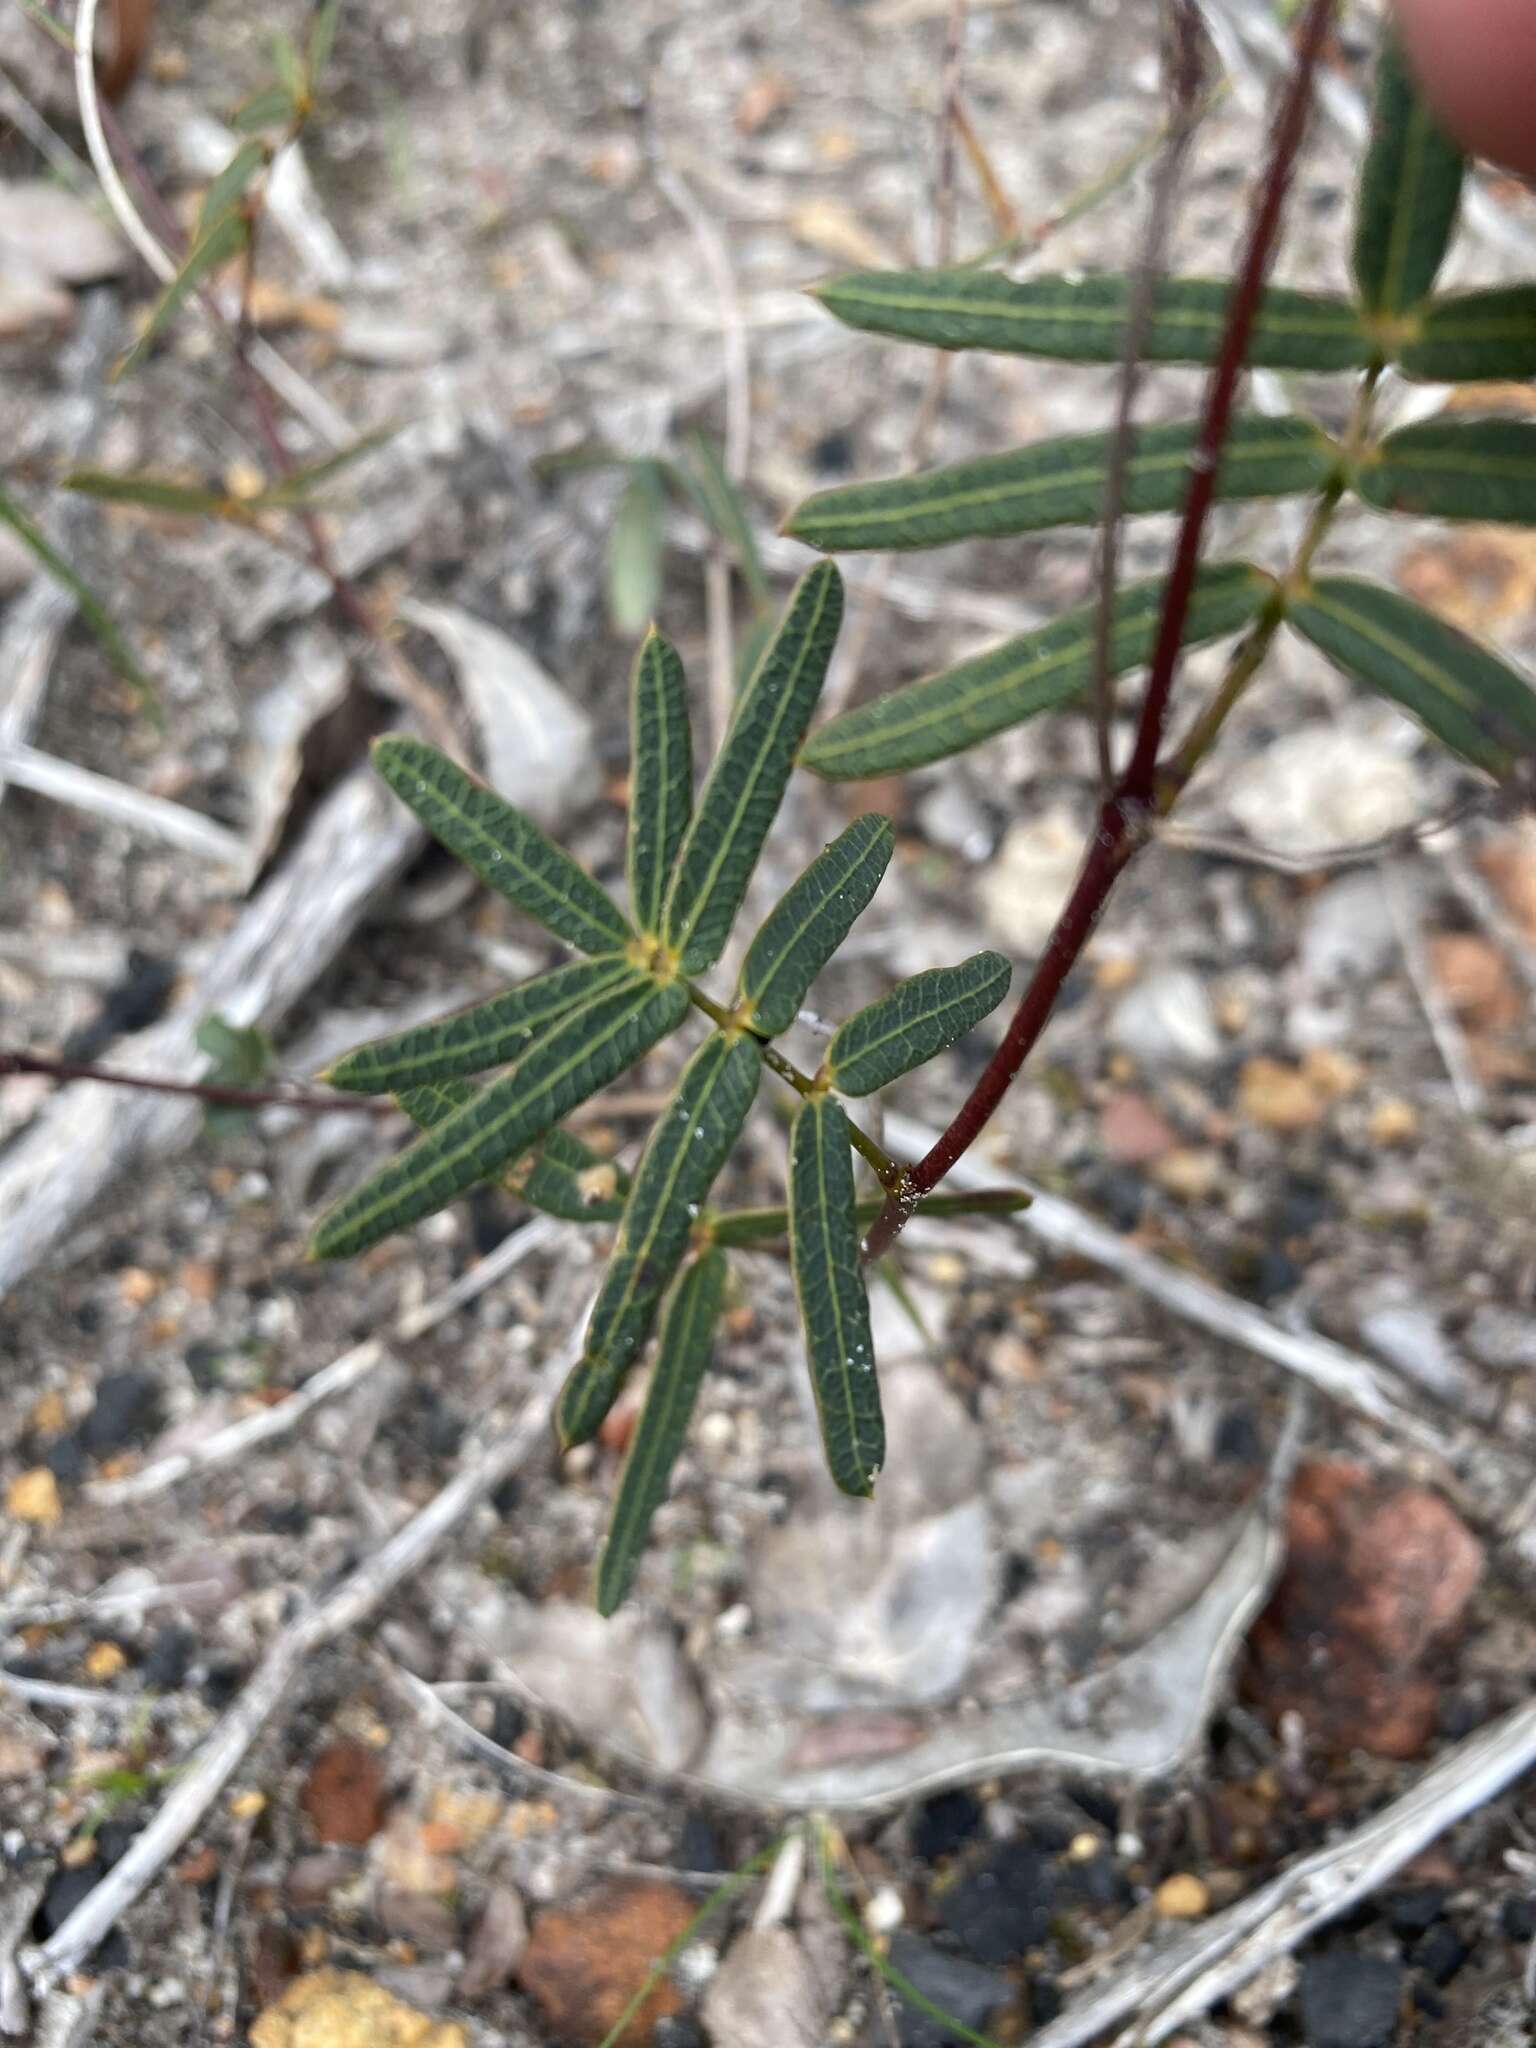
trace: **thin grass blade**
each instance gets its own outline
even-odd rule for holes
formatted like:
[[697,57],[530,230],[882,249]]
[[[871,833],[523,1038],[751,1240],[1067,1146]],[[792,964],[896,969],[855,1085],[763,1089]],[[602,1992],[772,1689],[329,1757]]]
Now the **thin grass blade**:
[[118,627],[101,600],[40,529],[4,491],[0,489],[0,522],[11,529],[49,577],[73,598],[85,622],[118,672],[146,699],[154,696],[154,687],[125,636]]
[[148,354],[159,336],[173,319],[188,296],[246,247],[250,226],[239,212],[226,212],[195,240],[186,258],[154,306],[142,332],[111,373],[114,380],[134,369]]

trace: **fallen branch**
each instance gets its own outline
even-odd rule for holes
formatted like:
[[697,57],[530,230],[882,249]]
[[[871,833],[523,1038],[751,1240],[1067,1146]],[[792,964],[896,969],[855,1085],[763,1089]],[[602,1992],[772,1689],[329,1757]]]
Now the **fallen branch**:
[[[332,961],[372,902],[421,843],[420,830],[366,766],[349,774],[317,809],[292,857],[268,880],[162,1022],[122,1042],[121,1058],[131,1068],[176,1079],[200,1072],[207,1064],[195,1041],[199,1025],[214,1011],[236,1026],[275,1027]],[[59,1092],[0,1161],[0,1298],[36,1268],[119,1177],[182,1149],[202,1126],[200,1105],[177,1096],[102,1089],[81,1082]]]
[[1211,2009],[1324,1926],[1372,1894],[1454,1823],[1485,1805],[1536,1764],[1536,1705],[1525,1704],[1463,1742],[1428,1771],[1413,1789],[1346,1837],[1315,1852],[1158,1955],[1147,1957],[1032,2037],[1032,2048],[1085,2048],[1115,2026],[1136,2022],[1117,2038],[1117,2048],[1151,2048]]
[[25,1952],[20,1960],[36,1991],[46,1989],[80,1968],[198,1827],[267,1722],[291,1692],[310,1656],[369,1617],[381,1602],[420,1567],[480,1501],[515,1473],[544,1439],[554,1395],[579,1353],[580,1338],[572,1337],[543,1367],[513,1424],[467,1458],[453,1480],[320,1603],[307,1608],[273,1640],[249,1681],[179,1776],[149,1823],[123,1856],[43,1945]]

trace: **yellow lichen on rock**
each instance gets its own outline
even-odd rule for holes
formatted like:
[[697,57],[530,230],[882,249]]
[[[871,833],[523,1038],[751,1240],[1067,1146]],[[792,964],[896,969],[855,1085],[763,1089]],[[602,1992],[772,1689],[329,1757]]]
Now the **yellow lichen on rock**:
[[324,1968],[297,1978],[280,2000],[258,2017],[250,2031],[251,2048],[468,2048],[465,2032],[457,2023],[436,2021],[406,2004],[360,1973]]

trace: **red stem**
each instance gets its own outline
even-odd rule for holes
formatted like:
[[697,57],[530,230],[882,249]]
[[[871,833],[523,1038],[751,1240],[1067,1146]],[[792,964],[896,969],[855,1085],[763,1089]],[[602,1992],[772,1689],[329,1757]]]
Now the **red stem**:
[[1209,382],[1197,447],[1130,762],[1114,793],[1104,802],[1078,878],[1003,1040],[953,1120],[889,1198],[865,1241],[864,1258],[872,1262],[888,1250],[923,1197],[940,1182],[980,1134],[1038,1041],[1122,871],[1144,840],[1156,791],[1159,756],[1219,463],[1304,129],[1316,70],[1336,0],[1310,0],[1298,39],[1295,65],[1274,125],[1269,158],[1242,265],[1229,302],[1221,348]]
[[89,1081],[146,1091],[194,1098],[212,1106],[246,1108],[281,1106],[312,1113],[347,1111],[379,1115],[397,1114],[396,1106],[391,1100],[336,1092],[317,1093],[284,1089],[245,1089],[132,1074],[86,1062],[76,1062],[23,1052],[0,1051],[0,1077],[26,1074],[39,1075],[62,1081]]

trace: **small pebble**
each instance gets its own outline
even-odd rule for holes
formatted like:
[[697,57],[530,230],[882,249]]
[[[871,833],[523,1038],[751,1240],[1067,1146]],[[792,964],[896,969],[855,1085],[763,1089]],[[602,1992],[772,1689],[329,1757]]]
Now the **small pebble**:
[[1211,1902],[1209,1888],[1203,1880],[1193,1874],[1181,1873],[1168,1878],[1158,1887],[1154,1897],[1155,1908],[1162,1918],[1174,1920],[1193,1920],[1201,1917],[1209,1910]]

